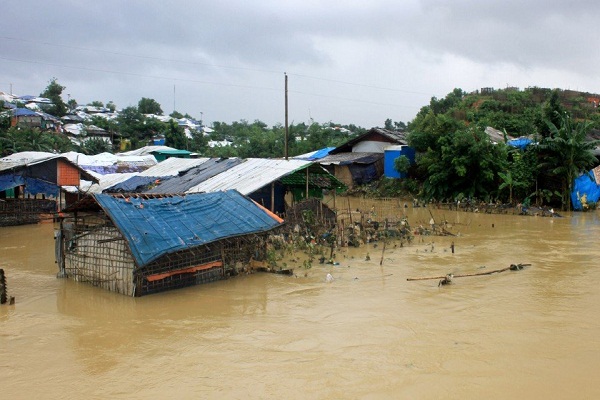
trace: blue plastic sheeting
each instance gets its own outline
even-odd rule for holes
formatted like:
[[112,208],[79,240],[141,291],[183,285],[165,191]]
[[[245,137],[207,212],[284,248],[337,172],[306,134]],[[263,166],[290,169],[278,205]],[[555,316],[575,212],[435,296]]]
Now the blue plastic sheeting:
[[508,145],[514,147],[521,149],[525,149],[528,145],[532,143],[532,140],[527,138],[518,138],[516,139],[512,139],[507,142]]
[[594,174],[590,171],[575,179],[573,190],[571,194],[571,199],[574,210],[583,210],[583,205],[581,200],[584,195],[586,203],[597,203],[600,198],[600,186],[595,182]]
[[379,178],[377,167],[374,164],[366,165],[355,164],[357,165],[350,165],[349,169],[353,179],[353,182],[358,185],[366,184],[376,180]]
[[328,155],[331,150],[335,149],[335,147],[327,147],[317,151],[309,157],[308,156],[308,160],[317,160],[322,158]]
[[12,110],[13,114],[15,117],[28,116],[38,116],[40,115],[35,112],[26,108],[17,108]]
[[127,240],[137,266],[141,267],[164,255],[188,248],[208,244],[225,238],[266,231],[278,226],[279,222],[251,200],[234,190],[224,192],[202,193],[152,199],[128,198],[119,198],[104,194],[94,194],[95,199]]
[[19,175],[15,175],[12,174],[8,175],[0,175],[0,192],[5,191],[21,185],[24,185],[25,183],[24,179]]
[[[158,180],[163,180],[163,178],[157,177],[145,176],[141,176],[137,175],[130,178],[126,180],[108,188],[105,192],[118,192],[131,193],[140,191],[144,191],[150,184],[154,183]],[[168,179],[169,177],[165,178]]]
[[43,194],[49,196],[58,197],[60,192],[60,188],[56,184],[47,182],[42,180],[31,178],[26,178],[25,183],[25,194],[34,195]]

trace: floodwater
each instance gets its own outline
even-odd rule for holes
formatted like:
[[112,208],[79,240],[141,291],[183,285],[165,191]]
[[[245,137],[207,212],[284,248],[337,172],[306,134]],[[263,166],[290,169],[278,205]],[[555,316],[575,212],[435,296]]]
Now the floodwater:
[[[2,228],[0,234],[0,267],[6,271],[9,294],[16,297],[16,305],[0,307],[0,390],[4,399],[147,399],[151,398],[220,399],[600,399],[600,280],[599,211],[560,218],[527,217],[432,210],[434,217],[448,220],[459,237],[418,237],[408,246],[371,244],[361,248],[343,249],[336,254],[339,265],[317,264],[306,270],[299,261],[287,260],[287,267],[295,267],[296,276],[260,273],[140,298],[132,298],[56,277],[52,224]],[[473,277],[454,278],[453,285],[438,287],[438,280],[407,281],[407,278],[476,273],[504,268],[517,263],[531,263],[526,269]],[[429,209],[404,209],[411,225],[430,220]],[[326,282],[328,272],[335,280]]]

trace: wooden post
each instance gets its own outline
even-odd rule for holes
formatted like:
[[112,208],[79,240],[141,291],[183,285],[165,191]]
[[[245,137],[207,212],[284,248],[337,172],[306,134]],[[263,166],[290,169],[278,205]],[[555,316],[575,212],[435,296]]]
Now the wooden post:
[[272,182],[271,185],[271,212],[274,212],[274,203],[275,199],[274,188],[274,182]]
[[307,166],[306,171],[306,192],[305,199],[308,199],[309,197],[309,169]]
[[285,129],[284,150],[284,155],[286,162],[288,159],[288,78],[287,73],[284,73],[285,77]]

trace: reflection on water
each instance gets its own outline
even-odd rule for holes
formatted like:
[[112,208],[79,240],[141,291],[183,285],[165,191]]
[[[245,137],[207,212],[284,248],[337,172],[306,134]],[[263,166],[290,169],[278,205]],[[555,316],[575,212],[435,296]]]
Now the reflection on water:
[[[404,247],[391,243],[385,249],[372,243],[360,248],[343,249],[336,254],[339,265],[319,264],[304,270],[300,256],[294,265],[296,277],[270,274],[257,274],[140,298],[126,297],[72,281],[56,278],[52,224],[3,228],[0,237],[0,265],[7,273],[10,294],[16,297],[17,305],[0,307],[0,377],[3,398],[343,398],[496,399],[599,398],[600,390],[594,383],[600,371],[600,292],[597,288],[600,227],[598,213],[577,214],[564,218],[502,216],[431,210],[437,220],[447,220],[455,237],[419,237]],[[407,278],[474,273],[504,268],[513,263],[532,263],[526,270],[455,279],[453,285],[437,287],[437,280],[407,281]],[[412,225],[429,223],[429,209],[399,209]],[[329,272],[335,279],[329,283],[324,279]]]

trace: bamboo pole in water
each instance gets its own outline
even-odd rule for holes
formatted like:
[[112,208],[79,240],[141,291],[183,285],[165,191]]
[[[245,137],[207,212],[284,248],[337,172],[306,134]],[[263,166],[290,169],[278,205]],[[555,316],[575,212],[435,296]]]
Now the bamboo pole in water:
[[[489,271],[477,273],[453,275],[452,278],[469,277],[476,276],[491,275],[491,274],[504,272],[508,270],[519,270],[526,266],[530,266],[531,264],[515,264],[505,268]],[[411,278],[407,278],[407,281],[425,280],[442,279],[446,278],[446,275],[442,276],[427,277]]]

